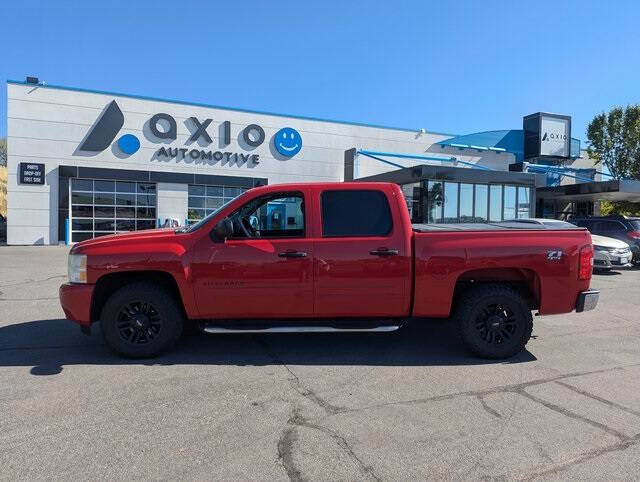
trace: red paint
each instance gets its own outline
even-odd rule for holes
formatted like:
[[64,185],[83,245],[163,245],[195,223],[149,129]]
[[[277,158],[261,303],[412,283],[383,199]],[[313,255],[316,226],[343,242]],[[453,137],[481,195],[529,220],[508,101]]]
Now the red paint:
[[[145,279],[154,282],[154,271],[168,274],[174,279],[188,318],[245,318],[416,317],[447,317],[451,314],[456,284],[460,281],[499,281],[524,283],[538,302],[540,314],[566,313],[574,310],[578,293],[589,288],[590,275],[580,271],[580,249],[591,243],[589,233],[583,229],[558,231],[538,230],[413,232],[403,194],[397,185],[383,183],[317,183],[255,188],[239,197],[201,228],[190,233],[177,233],[172,229],[143,231],[85,241],[74,246],[71,252],[88,255],[88,285],[63,285],[59,294],[67,317],[80,323],[88,324],[93,287],[112,274],[126,275],[143,271]],[[304,195],[306,234],[304,238],[272,239],[230,239],[215,243],[209,236],[216,224],[249,200],[266,194],[294,190]],[[322,238],[320,194],[329,189],[379,190],[385,194],[391,209],[394,227],[387,237]],[[370,252],[384,249],[397,251],[397,256],[375,256]],[[289,251],[304,252],[306,257],[293,258],[278,256]],[[548,260],[549,251],[563,251],[559,260]]]
[[65,314],[66,318],[81,325],[91,325],[90,309],[93,293],[95,285],[87,284],[77,284],[65,283],[59,287],[59,296],[62,307]]

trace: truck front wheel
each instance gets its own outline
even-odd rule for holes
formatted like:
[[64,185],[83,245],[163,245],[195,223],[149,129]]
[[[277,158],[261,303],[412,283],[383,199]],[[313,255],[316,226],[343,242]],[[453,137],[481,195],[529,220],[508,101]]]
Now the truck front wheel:
[[107,345],[114,351],[123,356],[133,358],[153,357],[169,349],[180,337],[183,327],[183,316],[174,299],[168,292],[156,285],[149,283],[135,283],[123,286],[110,296],[102,310],[100,320],[102,334]]
[[533,323],[531,311],[526,301],[518,292],[507,286],[498,284],[487,284],[468,289],[458,301],[458,307],[455,317],[458,323],[462,338],[466,346],[479,357],[491,359],[503,359],[513,356],[522,350],[531,337]]

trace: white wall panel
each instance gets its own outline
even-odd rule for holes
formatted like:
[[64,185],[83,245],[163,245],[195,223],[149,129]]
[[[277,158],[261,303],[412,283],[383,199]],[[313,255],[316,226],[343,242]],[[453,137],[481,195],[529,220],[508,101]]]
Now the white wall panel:
[[[339,181],[343,179],[345,150],[355,148],[403,153],[426,154],[434,143],[452,136],[445,134],[420,133],[416,130],[396,129],[302,118],[123,96],[101,93],[9,83],[8,88],[9,185],[9,209],[12,214],[8,219],[9,243],[57,242],[58,177],[56,168],[61,165],[106,168],[267,178],[269,183],[305,181]],[[99,153],[79,153],[78,147],[106,107],[114,99],[124,114],[124,124],[109,148]],[[163,146],[196,148],[206,150],[260,155],[260,162],[242,164],[184,159],[157,158],[157,150]],[[187,186],[161,182],[158,193],[158,217],[176,217],[174,211],[182,209],[186,218]],[[289,159],[283,158],[273,149],[272,138],[281,127],[292,127],[301,134],[303,145],[301,152]],[[45,164],[46,182],[45,186],[19,186],[16,182],[17,162],[37,162]],[[175,141],[160,140],[152,136],[145,124],[156,113],[167,113],[176,120],[177,137]],[[191,134],[186,122],[189,117],[213,120],[207,130],[213,142],[206,146],[196,142],[189,146],[184,145]],[[265,143],[249,151],[238,139],[242,131],[248,124],[259,124],[265,131]],[[117,146],[117,139],[123,134],[133,134],[140,140],[141,148],[131,156],[121,153]],[[361,176],[383,172],[391,167],[375,161],[362,163]],[[221,146],[220,126],[225,120],[231,123],[231,142],[229,146]],[[474,158],[483,163],[502,163],[500,159],[484,155]],[[416,163],[399,159],[398,164],[408,166]],[[49,209],[48,223],[40,212]],[[448,158],[451,153],[438,154]]]

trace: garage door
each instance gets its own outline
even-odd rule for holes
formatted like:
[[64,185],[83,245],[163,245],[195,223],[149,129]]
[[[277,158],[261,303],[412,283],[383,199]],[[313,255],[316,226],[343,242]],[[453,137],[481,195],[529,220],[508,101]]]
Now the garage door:
[[156,224],[156,183],[151,183],[73,178],[70,183],[71,199],[70,209],[71,241],[76,242],[100,236],[122,232],[154,228]]

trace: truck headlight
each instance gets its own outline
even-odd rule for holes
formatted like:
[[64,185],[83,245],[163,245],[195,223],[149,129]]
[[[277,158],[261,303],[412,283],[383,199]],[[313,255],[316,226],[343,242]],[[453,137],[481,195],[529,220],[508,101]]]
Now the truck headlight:
[[71,254],[68,257],[68,278],[71,283],[87,283],[87,255]]

